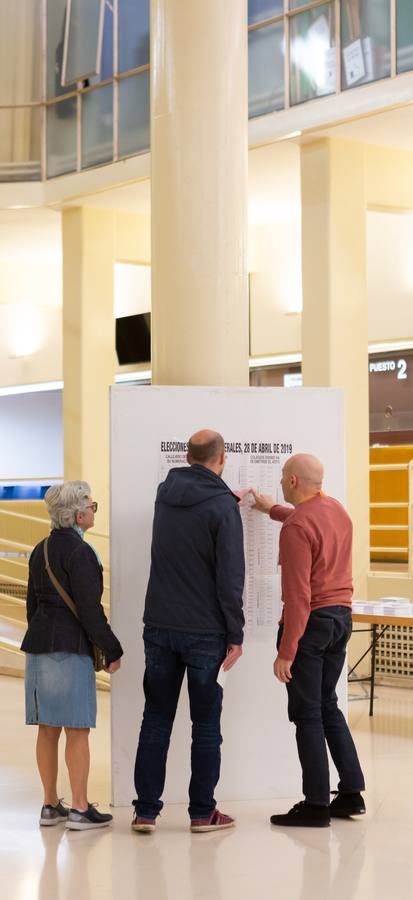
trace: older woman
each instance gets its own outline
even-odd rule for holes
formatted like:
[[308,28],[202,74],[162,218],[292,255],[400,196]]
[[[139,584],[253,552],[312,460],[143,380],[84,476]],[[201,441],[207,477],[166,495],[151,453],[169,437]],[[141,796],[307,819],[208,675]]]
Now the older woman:
[[[107,672],[113,674],[120,666],[122,647],[109,626],[101,604],[103,588],[102,566],[94,549],[83,540],[84,532],[93,526],[97,503],[92,500],[90,487],[86,482],[72,481],[47,489],[45,499],[52,526],[47,545],[49,568],[47,572],[43,540],[35,547],[30,557],[27,602],[28,628],[21,647],[26,653],[26,724],[38,724],[37,763],[44,790],[44,803],[40,816],[40,825],[54,825],[63,821],[69,829],[80,830],[103,827],[111,823],[112,815],[99,813],[88,801],[87,790],[89,767],[89,730],[96,725],[96,689],[92,642],[104,652]],[[66,735],[66,760],[72,792],[72,802],[70,810],[60,802],[57,792],[58,742],[63,727]],[[56,582],[75,603],[77,619],[55,586]]]

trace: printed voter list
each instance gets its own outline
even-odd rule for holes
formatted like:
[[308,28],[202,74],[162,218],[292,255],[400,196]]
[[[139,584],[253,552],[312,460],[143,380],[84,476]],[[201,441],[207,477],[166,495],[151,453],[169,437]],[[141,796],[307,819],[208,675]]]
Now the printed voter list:
[[[263,636],[277,625],[281,612],[281,596],[280,573],[278,563],[278,542],[281,525],[255,512],[252,508],[252,496],[247,493],[240,503],[240,512],[243,524],[246,573],[244,595],[245,635]],[[258,492],[271,495],[276,503],[284,503],[280,484],[281,471],[285,462],[294,451],[292,442],[287,440],[257,439],[251,440],[250,435],[241,440],[238,436],[225,442],[226,462],[222,478],[235,493],[252,487]],[[160,482],[165,479],[171,467],[186,465],[187,443],[180,437],[160,440],[158,473]]]

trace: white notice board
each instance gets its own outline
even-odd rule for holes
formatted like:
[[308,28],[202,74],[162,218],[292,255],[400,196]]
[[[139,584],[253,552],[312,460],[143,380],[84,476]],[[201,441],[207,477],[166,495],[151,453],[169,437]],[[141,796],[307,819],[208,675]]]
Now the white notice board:
[[[206,427],[222,432],[226,444],[227,460],[223,477],[232,489],[252,486],[283,503],[280,483],[281,468],[290,455],[302,451],[318,455],[325,467],[325,491],[344,502],[344,452],[342,391],[334,389],[317,389],[118,386],[111,390],[111,621],[125,651],[120,672],[112,679],[112,789],[114,805],[128,805],[134,796],[133,779],[134,758],[143,708],[142,682],[144,669],[142,619],[150,562],[151,529],[156,488],[172,466],[185,465],[186,441],[192,433]],[[220,800],[301,796],[300,775],[293,726],[288,722],[285,686],[277,683],[272,673],[277,625],[280,612],[280,577],[277,564],[279,525],[245,506],[242,510],[246,557],[246,580],[244,601],[246,624],[244,655],[227,677],[224,693],[222,767],[217,796]],[[186,802],[189,779],[190,727],[187,695],[184,682],[170,747],[164,800]],[[345,677],[341,678],[340,697],[342,708],[346,703]]]

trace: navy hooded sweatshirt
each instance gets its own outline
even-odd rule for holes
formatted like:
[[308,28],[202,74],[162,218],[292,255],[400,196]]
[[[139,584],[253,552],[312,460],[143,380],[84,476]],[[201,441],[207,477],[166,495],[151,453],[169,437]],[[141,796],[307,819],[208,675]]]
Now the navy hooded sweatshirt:
[[237,499],[222,479],[205,466],[195,464],[190,466],[171,469],[165,481],[159,485],[156,497],[152,539],[150,576],[145,600],[144,621],[146,625],[162,628],[198,633],[224,634],[228,644],[242,644],[244,618],[242,610],[242,595],[245,575],[242,525]]

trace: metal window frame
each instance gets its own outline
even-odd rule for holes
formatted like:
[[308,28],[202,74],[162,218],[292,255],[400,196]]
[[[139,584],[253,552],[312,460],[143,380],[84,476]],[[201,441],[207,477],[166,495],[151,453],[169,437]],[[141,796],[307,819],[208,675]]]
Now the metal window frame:
[[248,25],[248,31],[254,31],[271,24],[275,24],[281,21],[297,16],[304,12],[310,11],[320,6],[330,4],[336,3],[336,0],[310,0],[303,6],[292,8],[289,5],[289,0],[284,0],[284,5],[283,12],[273,16]]
[[67,68],[70,39],[70,30],[73,0],[67,0],[64,41],[63,54],[61,84],[62,87],[69,87],[73,84],[95,75],[99,75],[101,70],[101,64],[103,37],[104,19],[106,0],[98,0],[100,5],[95,65],[94,69],[83,72],[76,73],[76,75],[68,81],[67,74]]
[[[341,91],[341,39],[340,16],[340,0],[312,0],[305,5],[292,9],[289,8],[289,0],[284,0],[285,40],[286,40],[285,59],[285,98],[289,103],[285,105],[285,110],[299,106],[303,103],[312,102],[312,100],[319,100],[326,96],[337,96]],[[297,19],[299,15],[325,6],[329,7],[332,12],[332,17],[334,28],[333,36],[335,43],[336,67],[335,90],[325,95],[312,97],[291,103],[291,46],[290,23]]]
[[[1,104],[0,109],[12,109],[37,107],[41,109],[40,169],[42,182],[47,180],[47,108],[74,97],[77,98],[76,122],[77,134],[77,157],[76,172],[84,171],[81,166],[82,128],[82,97],[85,93],[113,83],[113,161],[125,158],[119,155],[119,82],[150,70],[150,62],[125,72],[119,72],[118,38],[119,34],[119,0],[111,0],[113,7],[113,77],[97,84],[86,87],[82,85],[83,79],[93,75],[100,75],[103,40],[104,19],[106,0],[100,0],[99,27],[97,50],[96,71],[80,74],[75,81],[68,83],[65,78],[66,72],[70,22],[73,0],[67,0],[67,7],[64,42],[64,62],[61,81],[62,87],[73,87],[70,91],[59,97],[47,98],[47,38],[48,0],[41,0],[42,82],[42,99],[21,104]],[[290,23],[298,15],[325,5],[333,6],[335,18],[336,66],[336,95],[342,93],[342,63],[341,14],[342,0],[311,0],[303,6],[289,9],[290,0],[284,0],[282,13],[247,26],[248,32],[258,30],[270,25],[283,22],[284,28],[284,110],[290,109]],[[391,68],[389,77],[393,79],[400,76],[397,70],[397,0],[389,0],[390,8],[390,48]]]
[[335,33],[336,55],[336,96],[342,92],[342,63],[341,18],[341,4],[340,0],[334,0],[335,4]]
[[[283,12],[277,15],[255,23],[248,25],[248,32],[259,30],[273,24],[277,24],[283,21],[285,17],[285,9]],[[285,4],[286,0],[284,0]]]
[[290,19],[288,16],[289,0],[284,0],[284,109],[290,109],[291,105],[290,84],[290,65],[291,61],[290,44]]
[[42,52],[42,100],[41,127],[40,145],[41,149],[41,176],[42,182],[47,180],[47,110],[44,102],[47,96],[47,0],[42,0],[41,14],[42,18],[41,38],[42,42],[41,50]]
[[303,6],[296,7],[293,9],[288,8],[285,13],[286,16],[290,18],[299,15],[304,12],[310,11],[324,5],[332,5],[336,0],[310,0],[307,4]]
[[113,72],[114,76],[113,93],[113,160],[118,162],[119,156],[119,89],[118,74],[119,62],[118,45],[119,23],[118,15],[119,11],[119,0],[113,0],[113,15],[114,19],[113,38],[114,43],[113,50]]
[[390,77],[393,78],[397,76],[397,17],[396,0],[390,0]]
[[[129,71],[126,73],[120,73],[116,79],[116,89],[118,94],[119,88],[119,83],[142,73],[150,70],[150,64],[146,64]],[[119,133],[117,130],[118,152],[117,160],[124,160],[136,156],[140,156],[148,152],[146,149],[131,153],[123,154],[119,153]],[[118,129],[119,120],[117,120],[117,127]],[[119,105],[117,112],[119,117]],[[150,152],[150,145],[149,150]]]
[[77,173],[88,171],[91,169],[98,168],[104,165],[108,165],[116,161],[115,154],[114,109],[114,100],[112,97],[112,148],[113,146],[112,158],[102,163],[97,163],[92,166],[83,167],[83,155],[82,151],[83,143],[83,97],[106,87],[112,85],[113,89],[113,98],[115,91],[115,78],[109,78],[97,84],[91,85],[85,88],[80,88],[77,93],[77,116]]

